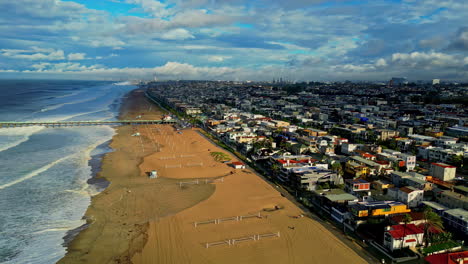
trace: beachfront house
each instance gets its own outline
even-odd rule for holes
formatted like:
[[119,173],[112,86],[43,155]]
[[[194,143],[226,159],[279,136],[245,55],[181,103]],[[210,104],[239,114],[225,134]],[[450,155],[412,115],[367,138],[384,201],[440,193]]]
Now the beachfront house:
[[398,225],[388,226],[384,234],[384,246],[393,251],[398,249],[407,248],[414,248],[423,242],[423,238],[424,230],[420,228],[414,224],[404,224]]
[[241,162],[237,161],[236,162],[232,162],[231,165],[233,168],[238,169],[245,169],[245,164]]

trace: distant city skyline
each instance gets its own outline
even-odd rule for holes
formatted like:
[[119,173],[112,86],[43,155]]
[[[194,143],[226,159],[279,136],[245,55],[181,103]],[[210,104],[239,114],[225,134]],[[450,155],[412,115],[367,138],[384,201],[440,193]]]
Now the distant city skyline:
[[266,81],[282,78],[289,81],[389,80],[393,77],[405,77],[410,81],[421,80],[468,81],[468,4],[463,0],[427,1],[405,0],[346,1],[296,0],[287,1],[271,0],[233,0],[227,1],[205,0],[184,1],[180,0],[79,0],[71,1],[49,0],[17,0],[0,2],[0,78],[85,79],[161,79],[245,80]]

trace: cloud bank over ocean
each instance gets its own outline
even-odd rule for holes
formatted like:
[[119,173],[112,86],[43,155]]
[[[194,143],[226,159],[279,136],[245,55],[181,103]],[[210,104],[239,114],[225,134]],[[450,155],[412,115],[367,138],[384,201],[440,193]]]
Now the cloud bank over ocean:
[[68,1],[44,0],[19,0],[0,2],[0,78],[119,79],[125,78],[194,79],[268,80],[282,76],[294,80],[379,80],[397,76],[405,76],[412,80],[437,78],[468,81],[468,28],[465,21],[468,16],[468,4],[459,0],[436,1],[432,0],[321,1],[237,0],[224,1],[138,0]]

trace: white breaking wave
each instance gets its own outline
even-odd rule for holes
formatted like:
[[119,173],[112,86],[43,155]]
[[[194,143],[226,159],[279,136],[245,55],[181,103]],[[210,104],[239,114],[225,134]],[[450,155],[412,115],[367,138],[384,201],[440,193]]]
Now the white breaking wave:
[[0,137],[4,136],[9,137],[13,136],[18,138],[10,142],[8,142],[4,144],[0,144],[0,152],[4,151],[17,146],[24,142],[28,141],[31,135],[38,132],[45,128],[42,126],[33,126],[29,127],[20,127],[2,128],[0,131]]
[[101,95],[89,98],[83,100],[68,102],[63,103],[50,106],[47,107],[33,113],[45,112],[57,109],[62,107],[66,105],[70,105],[82,103],[93,101],[105,95],[106,94],[103,94]]
[[128,81],[126,81],[122,82],[114,83],[113,85],[123,86],[126,85],[132,85],[132,82]]
[[48,170],[59,163],[67,159],[73,155],[71,155],[59,159],[48,164],[25,175],[22,177],[6,184],[2,185],[0,185],[0,190],[10,187],[16,184],[20,183],[24,181],[32,178]]
[[80,219],[79,220],[59,221],[55,221],[47,226],[43,226],[45,227],[45,229],[37,231],[33,233],[31,233],[35,235],[50,232],[59,232],[68,231],[78,227],[86,223],[86,220]]

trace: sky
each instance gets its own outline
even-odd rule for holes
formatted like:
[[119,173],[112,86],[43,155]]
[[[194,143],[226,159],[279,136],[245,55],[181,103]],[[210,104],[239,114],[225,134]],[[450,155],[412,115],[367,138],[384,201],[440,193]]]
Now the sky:
[[71,0],[6,0],[0,2],[0,78],[94,79],[105,80],[147,79],[270,80],[281,78],[293,81],[387,80],[393,77],[406,77],[410,80],[428,80],[436,78],[444,80],[468,81],[468,2],[464,0],[371,0],[367,1],[277,0]]

